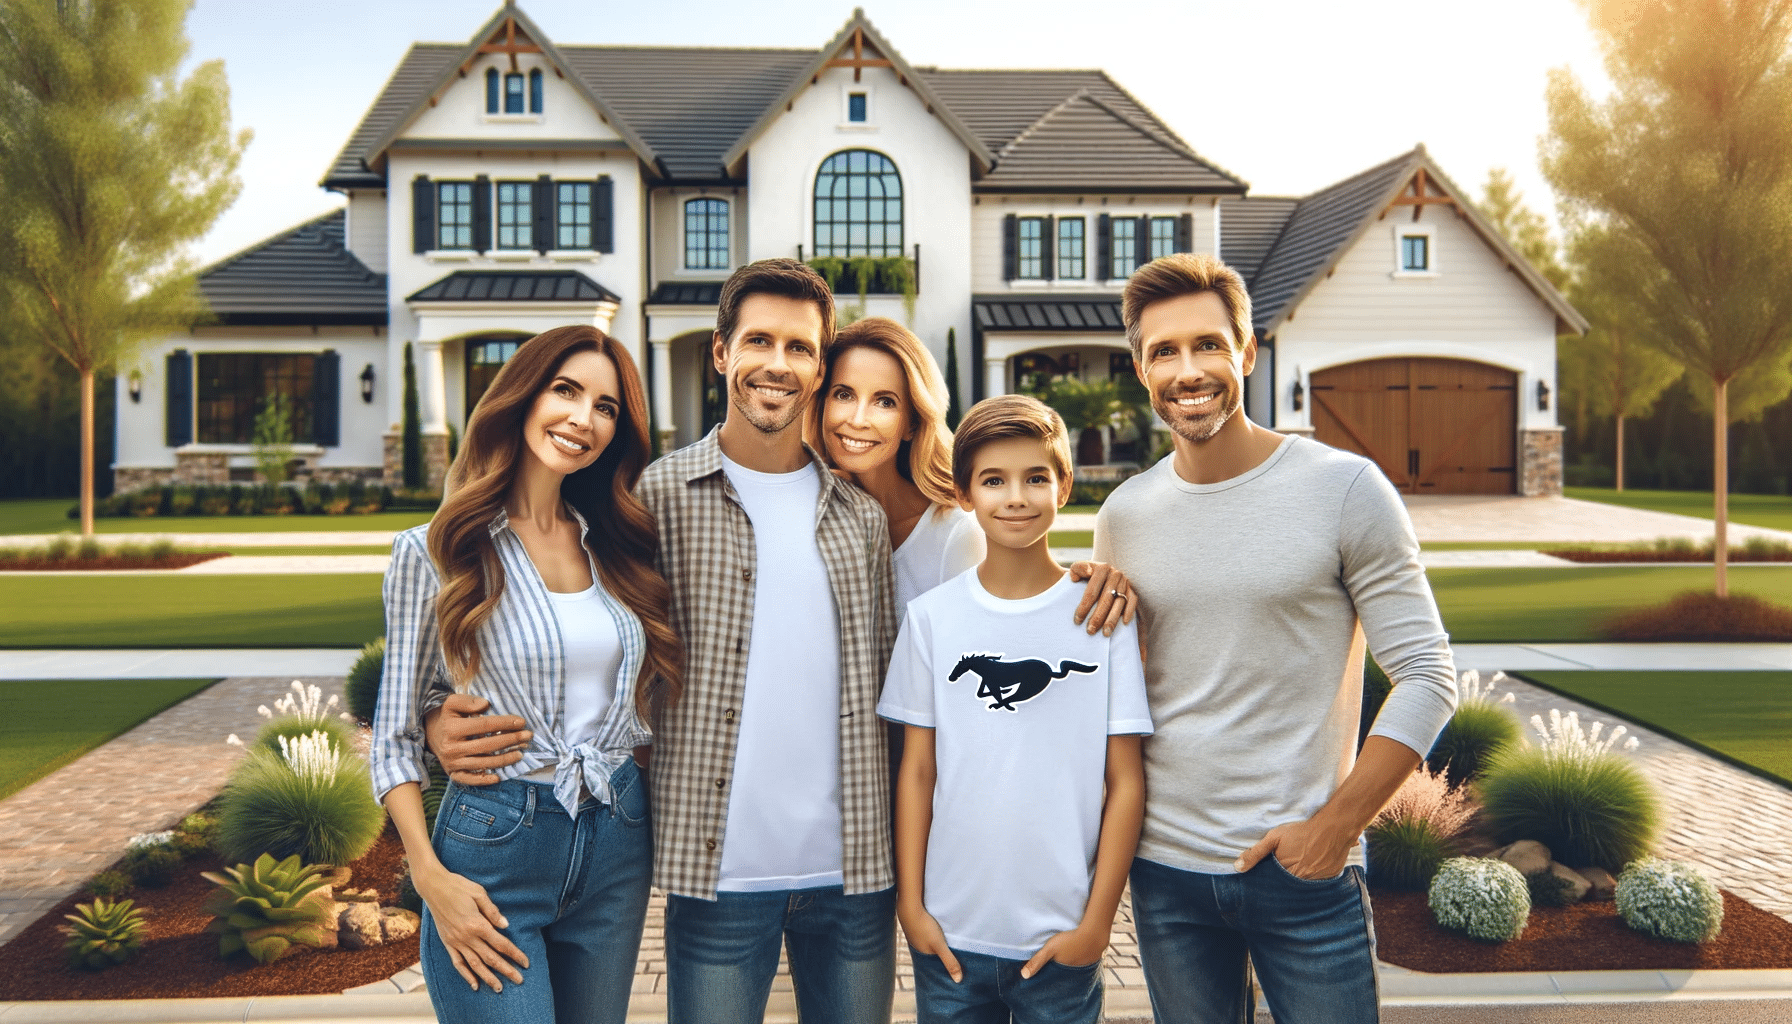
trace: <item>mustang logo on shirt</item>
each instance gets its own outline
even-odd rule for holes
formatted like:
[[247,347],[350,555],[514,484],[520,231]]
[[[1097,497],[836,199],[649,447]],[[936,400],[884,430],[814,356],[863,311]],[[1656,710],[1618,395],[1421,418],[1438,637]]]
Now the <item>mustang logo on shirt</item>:
[[982,682],[975,696],[991,700],[986,709],[1018,712],[1016,704],[1028,701],[1043,693],[1051,682],[1065,678],[1069,673],[1093,673],[1099,671],[1099,667],[1066,660],[1060,661],[1058,669],[1054,671],[1048,662],[1036,659],[1009,662],[1000,660],[1003,654],[968,653],[963,655],[949,676],[947,681],[955,682],[967,672],[975,673]]

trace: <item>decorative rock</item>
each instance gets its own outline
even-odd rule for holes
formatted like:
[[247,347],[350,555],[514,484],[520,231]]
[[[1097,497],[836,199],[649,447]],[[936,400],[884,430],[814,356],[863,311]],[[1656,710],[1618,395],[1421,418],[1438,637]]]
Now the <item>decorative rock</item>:
[[1563,887],[1562,899],[1565,904],[1577,903],[1585,899],[1592,886],[1590,880],[1580,873],[1558,862],[1552,861],[1547,869],[1551,875],[1560,880]]
[[1595,867],[1578,868],[1578,873],[1587,880],[1590,886],[1586,899],[1600,901],[1612,899],[1616,886],[1616,879],[1603,868]]
[[328,884],[333,888],[341,888],[347,886],[352,877],[352,867],[345,865],[338,867],[330,867],[329,874],[325,877],[329,879]]
[[407,938],[417,933],[420,925],[420,918],[418,914],[399,907],[385,907],[380,910],[380,920],[384,942],[390,942]]
[[1551,852],[1542,843],[1530,840],[1520,840],[1500,849],[1493,854],[1495,858],[1510,864],[1525,876],[1540,874],[1549,870],[1552,862]]
[[344,890],[335,897],[338,902],[345,903],[377,903],[379,899],[378,891],[370,887],[362,890],[348,889]]
[[341,949],[357,950],[379,945],[383,940],[380,909],[376,903],[353,902],[342,904],[338,932]]

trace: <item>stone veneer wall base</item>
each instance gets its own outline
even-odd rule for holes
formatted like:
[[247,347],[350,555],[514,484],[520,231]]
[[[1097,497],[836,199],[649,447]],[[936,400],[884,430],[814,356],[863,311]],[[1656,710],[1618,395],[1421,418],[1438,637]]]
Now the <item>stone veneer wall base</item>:
[[1563,492],[1563,428],[1520,431],[1521,455],[1519,493],[1524,496],[1560,496]]

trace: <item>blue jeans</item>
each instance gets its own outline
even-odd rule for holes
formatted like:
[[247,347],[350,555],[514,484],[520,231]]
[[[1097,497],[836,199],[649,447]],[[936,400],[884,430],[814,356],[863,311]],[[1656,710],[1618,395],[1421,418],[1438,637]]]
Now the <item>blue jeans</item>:
[[1247,873],[1208,874],[1183,871],[1142,859],[1133,861],[1131,891],[1142,964],[1156,1020],[1162,1024],[1236,1024],[1250,1019],[1249,967],[1254,967],[1266,1001],[1279,1024],[1372,1024],[1379,1018],[1373,923],[1361,869],[1350,865],[1335,879],[1312,881],[1293,876],[1270,855]]
[[840,886],[790,891],[718,893],[715,901],[669,895],[666,910],[666,976],[668,1024],[761,1024],[778,965],[780,946],[788,945],[790,972],[800,1019],[813,1024],[889,1024],[892,1012],[895,960],[895,888],[848,896]]
[[529,957],[521,986],[506,980],[500,993],[483,984],[474,992],[454,968],[426,907],[422,919],[421,961],[434,1011],[444,1024],[480,1024],[499,1020],[574,1024],[621,1024],[625,1019],[649,895],[652,849],[645,784],[635,764],[626,761],[610,777],[615,804],[606,806],[588,798],[574,818],[555,800],[551,785],[514,779],[479,788],[448,786],[431,840],[445,868],[481,884],[510,925],[503,933]]
[[1022,979],[1020,972],[1026,961],[952,949],[963,971],[963,980],[954,983],[941,958],[911,949],[918,1024],[1037,1024],[1099,1024],[1103,991],[1099,962],[1082,967],[1072,967],[1049,961],[1030,979]]

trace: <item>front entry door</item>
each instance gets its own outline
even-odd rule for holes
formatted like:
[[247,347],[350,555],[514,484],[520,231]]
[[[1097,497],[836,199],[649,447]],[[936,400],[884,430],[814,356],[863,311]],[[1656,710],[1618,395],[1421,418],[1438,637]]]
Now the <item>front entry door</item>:
[[1412,358],[1375,360],[1335,367],[1310,376],[1315,437],[1324,443],[1370,457],[1399,489],[1407,493],[1514,494],[1516,479],[1516,373],[1496,367],[1462,360]]

